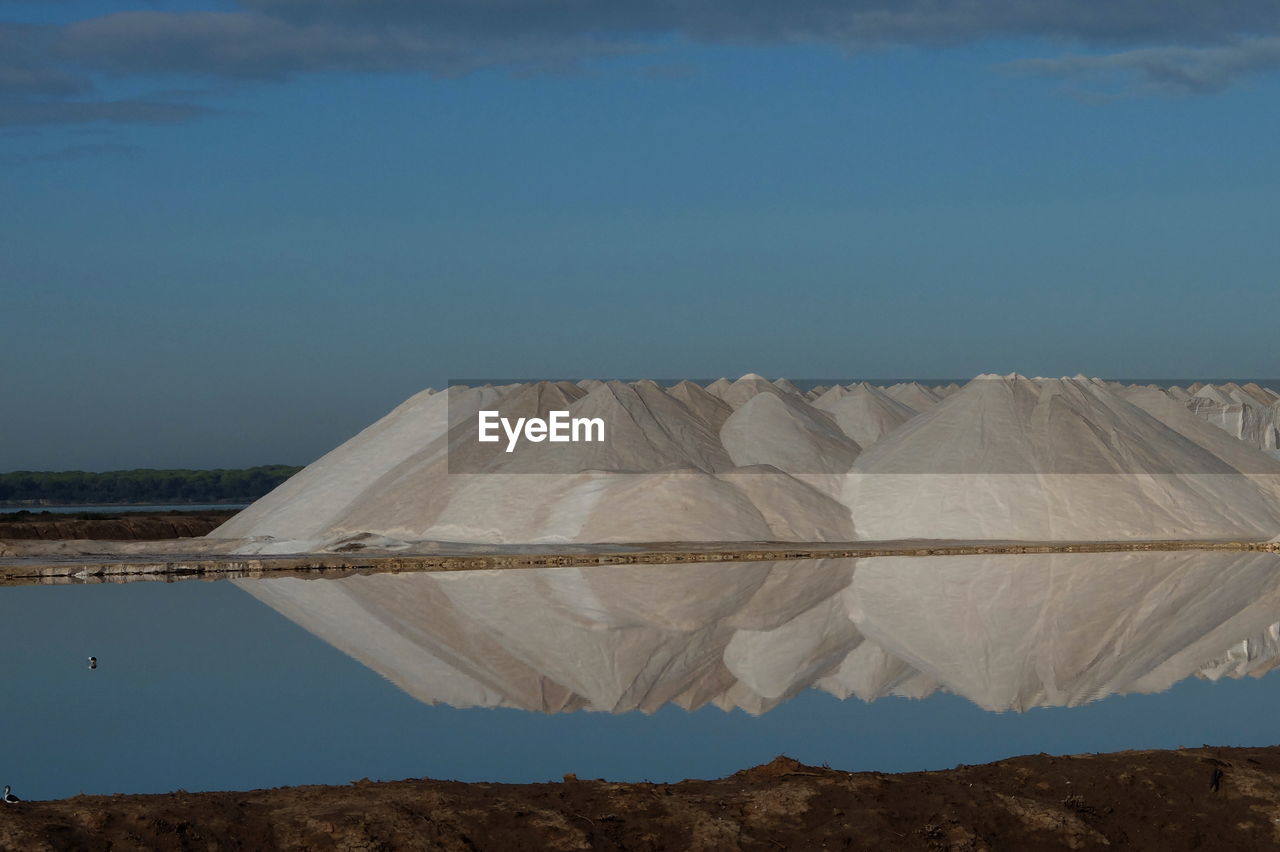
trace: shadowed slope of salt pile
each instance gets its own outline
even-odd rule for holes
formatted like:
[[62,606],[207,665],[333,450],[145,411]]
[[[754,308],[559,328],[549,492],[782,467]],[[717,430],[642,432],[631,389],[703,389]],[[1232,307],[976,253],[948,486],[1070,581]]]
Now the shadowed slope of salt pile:
[[364,500],[383,476],[409,459],[426,453],[443,457],[446,448],[442,442],[450,423],[477,416],[476,412],[495,403],[505,390],[488,386],[435,393],[429,390],[416,395],[348,441],[305,468],[216,530],[218,538],[236,538],[263,535],[294,539],[307,539],[322,535],[324,530]]
[[821,410],[826,410],[849,393],[849,389],[854,385],[843,385],[837,384],[823,390],[823,392],[815,396],[811,403],[815,407]]
[[758,374],[748,373],[727,386],[714,390],[715,384],[708,386],[707,390],[720,398],[733,409],[737,409],[761,393],[765,393],[788,398],[803,402],[803,395],[795,394],[781,388]]
[[806,392],[797,386],[787,378],[778,378],[772,383],[777,387],[785,392],[798,397],[807,398]]
[[1258,675],[1275,666],[1280,644],[1280,556],[1264,553],[1146,553],[1134,554],[990,556],[635,566],[366,576],[330,581],[287,579],[235,581],[237,585],[305,628],[383,675],[421,701],[459,706],[509,706],[544,712],[655,710],[669,702],[691,709],[708,704],[760,713],[814,685],[840,697],[925,696],[938,689],[956,693],[990,710],[1076,705],[1112,694],[1164,691],[1183,678]]
[[733,383],[725,377],[721,377],[705,385],[704,389],[709,393],[718,398],[723,399],[723,392]]
[[[358,535],[372,534],[388,545],[427,541],[488,542],[494,544],[663,541],[849,540],[854,534],[847,509],[806,482],[756,467],[743,471],[725,450],[711,423],[730,412],[728,406],[694,385],[667,392],[652,382],[609,382],[596,383],[588,393],[578,385],[542,382],[492,389],[450,388],[412,428],[404,425],[419,408],[398,409],[388,418],[297,476],[288,489],[271,493],[215,533],[220,538],[246,539],[239,552],[283,553],[331,549]],[[545,417],[550,410],[567,410],[572,417],[600,418],[609,425],[606,442],[524,443],[509,453],[504,442],[480,443],[475,440],[475,415],[481,407],[499,410],[507,417]],[[817,422],[819,450],[839,444],[841,470],[848,468],[850,444],[829,422]],[[396,439],[371,452],[371,440],[386,433]],[[361,475],[346,481],[327,472],[354,469]],[[806,447],[805,435],[793,433],[788,446]],[[808,407],[786,394],[787,405],[800,410]],[[324,511],[308,511],[311,500]],[[766,396],[780,401],[777,388]]]
[[685,380],[670,388],[667,393],[685,405],[689,410],[702,419],[713,432],[718,434],[724,422],[733,412],[732,408],[715,396],[693,382]]
[[893,399],[918,412],[923,412],[940,401],[941,397],[931,389],[924,386],[917,382],[907,382],[893,385],[883,389],[883,392]]
[[1271,392],[1252,383],[1242,387],[1232,382],[1221,386],[1206,385],[1185,401],[1187,407],[1196,414],[1239,440],[1263,450],[1274,451],[1280,449],[1280,398]]
[[778,541],[808,541],[847,542],[856,539],[856,529],[848,509],[831,495],[838,490],[839,477],[799,474],[791,476],[769,465],[744,467],[719,475],[720,479],[732,484],[748,496],[764,518],[770,529],[768,539]]
[[[516,452],[506,453],[504,443],[475,444],[488,452],[492,463],[482,466],[454,463],[450,469],[455,472],[572,473],[588,470],[619,472],[648,472],[687,468],[709,472],[728,469],[734,466],[712,428],[689,408],[654,383],[608,381],[566,406],[549,406],[513,412],[517,415],[545,417],[552,408],[565,408],[573,418],[601,418],[609,430],[605,441],[555,444],[548,442],[525,444]],[[472,424],[459,422],[457,430],[463,434]],[[504,416],[510,416],[505,398],[501,405]]]
[[852,386],[842,397],[823,405],[815,401],[815,407],[823,408],[835,421],[841,430],[864,449],[870,446],[915,416],[916,411],[890,397],[878,388],[865,383]]
[[842,492],[862,538],[925,538],[1057,540],[1074,539],[1214,537],[1270,538],[1280,526],[1280,507],[1273,491],[1241,473],[1245,470],[1273,480],[1280,471],[1265,455],[1234,441],[1231,458],[1171,428],[1094,380],[1030,380],[1017,375],[980,377],[860,454]]
[[[1094,380],[1029,380],[1022,377],[981,377],[911,418],[908,408],[870,385],[835,386],[812,403],[753,374],[712,384],[737,407],[690,382],[666,390],[651,382],[543,382],[420,393],[215,531],[217,538],[246,540],[241,552],[285,553],[330,549],[363,534],[398,549],[435,541],[513,544],[738,541],[829,541],[909,538],[1065,540],[1132,538],[1273,538],[1280,532],[1280,462],[1215,426],[1162,388],[1121,386]],[[496,409],[507,417],[545,417],[552,409],[608,423],[605,442],[521,442],[509,453],[506,441],[478,442],[476,413]],[[1199,386],[1189,403],[1215,405],[1214,393],[1257,408],[1262,388]]]
[[1233,437],[1227,432],[1198,414],[1192,406],[1157,388],[1135,387],[1123,390],[1123,398],[1141,408],[1163,424],[1211,452],[1264,487],[1274,486],[1276,482],[1275,474],[1280,473],[1280,461]]
[[846,473],[862,448],[843,433],[832,418],[795,398],[760,392],[736,409],[720,429],[720,440],[736,465],[769,465],[790,473]]
[[[771,528],[748,498],[733,486],[708,474],[736,467],[708,427],[682,404],[651,383],[605,382],[566,407],[572,416],[603,417],[610,427],[609,441],[571,444],[528,444],[509,454],[501,444],[477,444],[466,439],[470,422],[458,422],[452,437],[456,455],[449,459],[438,454],[411,462],[383,477],[378,490],[325,532],[328,539],[375,531],[402,540],[475,541],[501,543],[607,542],[637,540],[706,540],[724,531],[732,539],[754,540],[770,537]],[[500,402],[501,409],[515,416],[546,415],[549,388],[533,386],[518,389]]]

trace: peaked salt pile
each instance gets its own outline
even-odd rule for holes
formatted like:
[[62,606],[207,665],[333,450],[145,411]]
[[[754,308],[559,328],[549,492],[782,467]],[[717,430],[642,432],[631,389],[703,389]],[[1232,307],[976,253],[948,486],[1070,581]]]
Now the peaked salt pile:
[[1220,386],[1204,385],[1184,402],[1193,412],[1234,437],[1260,449],[1271,451],[1280,450],[1280,395],[1252,383],[1241,386],[1234,383],[1228,383]]
[[828,396],[815,402],[814,406],[825,410],[835,421],[841,430],[863,448],[870,446],[915,416],[916,411],[889,396],[880,389],[866,383],[861,383],[852,386],[838,398],[833,400]]
[[1218,552],[1024,555],[627,566],[364,576],[324,582],[293,579],[235,581],[240,587],[423,701],[458,706],[516,707],[550,713],[580,710],[653,712],[668,702],[690,709],[710,704],[760,714],[813,685],[841,697],[923,696],[940,689],[962,696],[991,711],[1082,704],[1111,694],[1164,691],[1187,676],[1238,677],[1265,672],[1280,662],[1280,555]]
[[667,392],[674,398],[681,402],[717,434],[725,421],[733,413],[733,409],[719,398],[693,382],[684,380],[673,387]]
[[724,386],[718,386],[721,379],[707,387],[708,392],[719,397],[733,409],[738,408],[759,394],[766,393],[778,396],[792,397],[803,400],[802,394],[794,393],[779,386],[757,374],[750,373]]
[[802,398],[806,396],[805,392],[788,379],[784,378],[778,378],[773,383],[775,386],[787,393]]
[[[1180,396],[1155,386],[1131,387],[1091,380],[984,376],[941,398],[916,382],[883,389],[866,384],[834,385],[814,399],[753,373],[734,381],[716,380],[705,389],[688,381],[666,389],[652,382],[543,382],[423,392],[310,466],[216,531],[217,538],[242,539],[246,552],[304,552],[353,546],[353,541],[404,550],[438,542],[529,544],[683,541],[834,541],[911,538],[1058,540],[1128,538],[1272,538],[1280,534],[1280,459],[1267,455],[1267,430],[1241,435],[1205,414],[1205,406],[1265,413],[1271,392],[1257,386],[1193,385]],[[552,410],[607,423],[605,442],[559,443],[522,441],[509,452],[506,442],[477,442],[477,412],[495,409],[507,418],[544,417]],[[921,400],[920,414],[900,399]]]
[[790,473],[846,473],[862,448],[839,428],[834,419],[796,399],[768,393],[760,393],[745,402],[725,422],[719,434],[723,445],[736,465],[769,465]]
[[1016,376],[981,376],[860,454],[842,492],[862,538],[878,539],[912,538],[1071,540],[1138,538],[1268,538],[1275,534],[1280,513],[1275,487],[1280,465],[1235,441],[1231,453],[1214,451],[1222,445],[1186,436],[1109,390],[1104,383],[1087,379],[1033,380]]
[[815,396],[812,402],[813,406],[820,409],[825,410],[848,394],[850,389],[853,385],[846,386],[837,384],[824,389],[823,391]]
[[892,385],[884,389],[884,393],[895,400],[918,412],[922,412],[940,401],[942,397],[931,389],[915,381]]
[[[457,388],[418,397],[302,472],[219,529],[217,537],[247,539],[242,552],[301,552],[345,547],[364,536],[375,535],[385,547],[437,541],[531,544],[579,542],[849,540],[856,534],[847,510],[824,489],[759,464],[766,456],[733,459],[717,433],[730,416],[730,407],[696,385],[679,385],[668,392],[652,382],[607,382],[583,386],[543,382],[497,388]],[[787,407],[795,419],[787,441],[769,443],[769,436],[749,429],[758,447],[808,448],[794,459],[798,467],[831,463],[846,471],[857,449],[825,416],[768,382],[749,376],[729,386],[743,399],[748,387]],[[524,443],[508,454],[504,444],[476,442],[475,417],[481,408],[499,410],[508,418],[544,416],[551,410],[567,410],[571,417],[600,418],[608,425],[606,442]],[[757,404],[739,422],[750,423]]]

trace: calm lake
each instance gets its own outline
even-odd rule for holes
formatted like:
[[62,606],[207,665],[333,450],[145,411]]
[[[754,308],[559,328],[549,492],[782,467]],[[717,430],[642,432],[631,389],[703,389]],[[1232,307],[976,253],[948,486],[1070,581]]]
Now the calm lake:
[[229,789],[426,776],[475,781],[544,781],[572,771],[582,777],[661,781],[720,776],[785,753],[805,762],[852,770],[900,771],[978,763],[1021,753],[1272,744],[1279,739],[1280,677],[1265,676],[1280,657],[1280,556],[1275,553],[1182,553],[889,558],[381,575],[329,580],[194,581],[0,588],[4,651],[0,658],[0,783],[33,800],[89,793]]

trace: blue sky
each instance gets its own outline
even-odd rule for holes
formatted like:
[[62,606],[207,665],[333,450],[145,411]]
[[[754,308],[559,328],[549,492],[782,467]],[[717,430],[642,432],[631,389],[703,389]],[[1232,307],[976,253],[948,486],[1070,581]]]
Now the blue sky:
[[419,389],[458,376],[924,376],[964,377],[984,371],[1155,377],[1278,376],[1273,317],[1280,306],[1276,209],[1280,18],[1266,3],[833,3],[621,2],[249,0],[235,4],[0,2],[0,330],[7,368],[0,373],[0,470],[306,463]]

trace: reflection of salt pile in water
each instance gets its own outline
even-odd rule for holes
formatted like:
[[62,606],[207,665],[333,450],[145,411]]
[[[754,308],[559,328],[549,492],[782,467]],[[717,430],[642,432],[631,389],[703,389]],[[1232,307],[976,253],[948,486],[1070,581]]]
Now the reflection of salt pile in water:
[[[219,537],[250,539],[247,550],[286,552],[340,547],[356,534],[397,548],[423,541],[522,543],[686,541],[842,541],[856,538],[1067,539],[1225,537],[1270,538],[1280,532],[1280,460],[1262,452],[1277,432],[1262,422],[1270,392],[1252,385],[1163,389],[1114,385],[1096,380],[985,376],[959,387],[835,385],[816,395],[752,374],[737,380],[663,388],[652,382],[543,382],[420,393],[220,528]],[[544,417],[554,409],[607,423],[604,443],[519,443],[514,449],[476,442],[476,416],[481,409],[500,411],[503,417]]]
[[333,581],[286,579],[236,582],[248,592],[424,701],[463,706],[510,706],[545,712],[654,710],[668,702],[691,709],[705,704],[763,712],[812,685],[842,697],[921,696],[941,688],[993,710],[1079,704],[1114,693],[1162,691],[1192,674],[1210,678],[1264,674],[1280,661],[1280,555],[1219,552],[909,558],[527,570],[365,576]]

